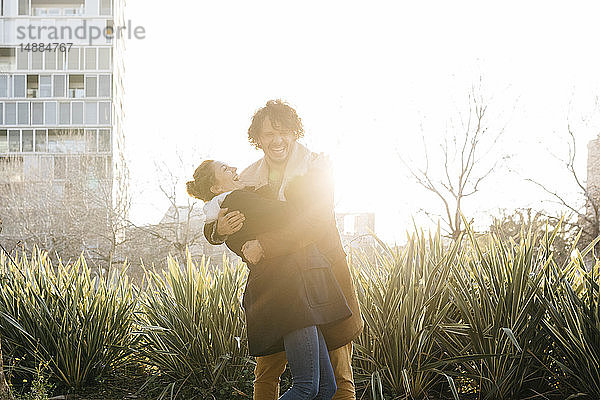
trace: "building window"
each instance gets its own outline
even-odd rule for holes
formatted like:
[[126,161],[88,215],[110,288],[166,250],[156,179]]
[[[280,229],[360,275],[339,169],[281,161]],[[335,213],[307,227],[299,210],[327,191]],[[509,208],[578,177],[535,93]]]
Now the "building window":
[[40,164],[39,178],[44,181],[47,181],[52,179],[53,173],[53,157],[51,156],[44,156],[39,158]]
[[56,125],[57,123],[57,103],[55,102],[46,102],[45,105],[45,124],[48,125]]
[[23,182],[24,171],[23,156],[9,156],[7,157],[0,157],[0,168],[7,172],[0,176],[4,182]]
[[100,0],[100,15],[104,16],[111,15],[112,15],[112,0]]
[[68,62],[67,66],[69,70],[79,70],[80,68],[79,60],[80,58],[80,49],[78,48],[71,48],[69,52],[68,53]]
[[35,151],[38,152],[47,152],[47,143],[46,130],[36,130],[35,133]]
[[85,123],[88,124],[98,124],[98,116],[97,107],[98,103],[96,102],[87,102],[85,105]]
[[16,125],[17,117],[16,107],[16,103],[12,102],[14,103],[5,103],[5,121],[6,125]]
[[100,75],[99,78],[99,94],[98,92],[99,97],[111,97],[111,76],[109,75]]
[[55,52],[51,51],[44,52],[45,54],[45,69],[48,70],[53,70],[57,69],[57,54],[58,54],[62,53],[59,51]]
[[86,97],[97,97],[98,95],[97,84],[98,78],[95,76],[87,76],[86,79],[85,90],[86,88]]
[[67,157],[67,176],[70,177],[76,177],[80,176],[81,172],[81,167],[82,161],[80,156],[70,156],[72,157]]
[[85,93],[84,92],[84,75],[69,75],[69,93],[68,97],[73,98],[83,98]]
[[112,178],[112,173],[113,167],[112,162],[112,158],[110,155],[106,157],[107,179],[108,178]]
[[34,159],[36,168],[35,175],[34,177],[39,181],[46,182],[52,179],[51,174],[52,170],[51,157],[32,157],[29,159]]
[[102,47],[98,49],[98,69],[101,70],[110,70],[111,68],[111,48],[109,47]]
[[66,52],[62,52],[58,51],[57,54],[57,62],[56,69],[59,70],[63,70],[64,68],[65,62]]
[[29,114],[29,103],[18,103],[17,115],[18,119],[18,124],[23,125],[29,125],[30,121]]
[[20,146],[21,143],[20,132],[19,130],[11,130],[7,133],[9,133],[9,152],[19,152],[21,151]]
[[43,52],[33,52],[31,53],[32,65],[32,69],[35,70],[39,70],[43,69]]
[[59,103],[59,124],[63,125],[67,125],[70,124],[70,103],[66,102],[63,102]]
[[29,68],[28,62],[29,58],[29,53],[31,52],[25,51],[21,51],[19,48],[17,51],[17,70],[28,70]]
[[15,69],[15,48],[7,47],[0,47],[0,70],[5,71],[9,71]]
[[109,102],[100,102],[99,105],[99,124],[110,124],[111,122],[111,103]]
[[52,95],[52,79],[50,75],[41,75],[39,78],[39,97],[45,98],[53,96]]
[[0,103],[0,125],[3,125],[4,123],[4,117],[3,119],[4,114],[3,112],[4,108],[4,104],[2,103]]
[[47,139],[48,137],[48,151],[52,153],[64,153],[65,149],[63,145],[63,130],[57,129],[49,129]]
[[14,75],[13,78],[13,97],[18,98],[22,98],[26,97],[26,75]]
[[65,179],[66,177],[66,157],[62,156],[55,156],[54,159],[54,179]]
[[96,48],[85,48],[85,69],[88,70],[93,70],[97,69],[96,62],[97,62],[96,55]]
[[22,133],[22,151],[25,152],[33,152],[33,130],[23,130]]
[[100,129],[98,132],[98,151],[101,152],[110,152],[111,150],[111,143],[110,130],[106,129]]
[[33,7],[32,9],[34,17],[35,16],[45,16],[49,15],[48,9],[46,8]]
[[68,151],[72,153],[85,153],[85,138],[83,129],[71,129],[68,136],[69,140]]
[[48,129],[48,151],[54,153],[83,153],[85,150],[85,139],[83,129]]
[[85,131],[86,143],[86,152],[90,153],[97,152],[98,147],[97,146],[97,133],[95,129],[88,129]]
[[7,130],[0,130],[0,153],[7,153],[8,151],[8,135]]
[[24,170],[24,176],[25,180],[29,182],[34,181],[39,181],[40,172],[39,157],[34,157],[30,156],[28,157],[24,157],[24,164],[23,162]]
[[37,103],[32,103],[32,124],[35,125],[42,125],[44,122],[43,110],[44,108],[43,103],[39,103],[35,102]]
[[73,102],[72,105],[72,124],[83,124],[83,111],[84,105],[83,107],[83,102]]
[[39,97],[39,79],[38,75],[28,75],[27,78],[27,98],[35,98]]
[[[85,0],[68,0],[70,1],[56,2],[51,2],[50,5],[53,8],[40,8],[40,11],[46,13],[43,15],[63,15],[67,16],[84,15],[85,13]],[[38,0],[40,6],[48,6],[48,4],[42,0]]]
[[106,179],[107,174],[106,169],[106,158],[104,157],[95,157],[95,173],[97,178],[100,179]]
[[30,15],[30,13],[29,0],[18,0],[18,15]]
[[54,86],[53,97],[65,97],[66,80],[66,76],[64,75],[55,75],[53,76],[54,82]]
[[8,82],[8,75],[0,75],[0,98],[4,98],[8,97],[8,91],[9,87]]

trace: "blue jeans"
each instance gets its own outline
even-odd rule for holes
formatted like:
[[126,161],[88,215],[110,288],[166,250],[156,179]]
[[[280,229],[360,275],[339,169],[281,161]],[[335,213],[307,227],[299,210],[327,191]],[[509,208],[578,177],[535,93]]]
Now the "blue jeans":
[[288,362],[292,377],[292,387],[281,396],[279,400],[331,400],[337,389],[335,378],[325,341],[319,329],[315,325],[292,332],[284,336],[284,345]]

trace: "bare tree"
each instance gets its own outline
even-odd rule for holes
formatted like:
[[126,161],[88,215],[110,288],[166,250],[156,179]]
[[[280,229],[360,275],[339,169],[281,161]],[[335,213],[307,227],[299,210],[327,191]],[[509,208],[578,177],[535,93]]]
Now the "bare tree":
[[139,225],[130,224],[127,235],[130,240],[124,249],[130,262],[142,261],[146,264],[162,262],[170,255],[176,256],[181,260],[186,260],[188,250],[192,258],[199,258],[205,255],[211,255],[218,259],[224,251],[229,253],[224,246],[215,247],[210,245],[205,239],[203,234],[204,218],[201,202],[190,197],[185,190],[185,183],[189,178],[195,166],[191,162],[186,162],[181,154],[176,152],[176,164],[169,164],[162,162],[155,162],[155,178],[153,182],[160,192],[168,207],[162,219],[155,224]]
[[[563,223],[564,219],[559,215],[553,215],[542,210],[535,210],[531,208],[519,208],[515,209],[502,209],[490,227],[490,232],[495,234],[504,239],[512,238],[515,242],[519,241],[523,232],[532,232],[540,237],[544,236],[546,232],[556,232],[556,235],[550,245],[554,258],[559,264],[570,259],[571,252],[575,236],[571,226]],[[546,243],[537,243],[536,247],[546,246]]]
[[[111,160],[111,166],[121,162],[120,168],[109,168],[106,157],[93,154],[62,154],[50,156],[51,166],[46,165],[33,156],[16,153],[0,158],[0,216],[5,222],[5,233],[1,240],[12,254],[18,247],[29,252],[35,247],[48,252],[51,259],[72,260],[83,254],[91,265],[109,267],[123,265],[127,259],[134,267],[143,264],[163,263],[170,253],[184,260],[189,249],[195,258],[205,254],[222,254],[223,248],[215,249],[204,240],[201,203],[189,197],[185,192],[185,182],[193,169],[179,157],[179,166],[175,169],[157,163],[154,183],[170,206],[163,219],[155,224],[140,226],[129,219],[130,200],[128,188],[128,173],[124,159]],[[56,170],[60,164],[61,171]]]
[[49,176],[54,172],[42,163],[37,167],[24,163],[23,156],[17,154],[5,157],[0,165],[0,202],[2,206],[0,212],[4,217],[6,228],[5,240],[12,241],[11,251],[17,246],[29,251],[35,247],[47,251],[52,258],[73,259],[78,257],[83,253],[91,263],[111,266],[118,249],[127,239],[124,234],[127,224],[129,201],[124,190],[127,184],[122,175],[117,179],[112,179],[112,167],[107,164],[108,158],[81,154],[61,156],[65,164],[55,162],[54,168],[65,169],[59,173],[63,179],[56,180]]
[[[562,192],[555,187],[545,184],[534,178],[526,178],[526,181],[530,182],[552,197],[556,203],[568,211],[563,218],[563,222],[571,231],[576,232],[580,231],[583,239],[581,242],[584,246],[595,238],[600,234],[600,189],[586,180],[577,172],[576,165],[579,154],[577,150],[577,142],[575,133],[570,122],[567,126],[568,141],[567,144],[568,152],[567,157],[554,156],[555,159],[564,167],[571,179],[572,185],[576,190],[569,189],[567,194]],[[558,218],[546,215],[549,218]],[[588,162],[594,162],[594,160],[588,160]]]
[[182,196],[183,188],[185,188],[185,183],[193,170],[184,160],[182,155],[178,153],[176,170],[163,163],[156,163],[157,174],[160,178],[157,183],[160,190],[169,205],[169,209],[158,227],[162,238],[170,242],[180,259],[185,259],[186,251],[196,246],[204,250],[206,242],[203,233],[203,216],[201,203],[186,194]]
[[452,131],[445,134],[440,145],[442,166],[440,171],[431,169],[431,158],[433,153],[427,144],[423,134],[423,141],[425,165],[421,167],[415,167],[416,163],[401,159],[416,183],[434,195],[440,202],[443,209],[443,213],[435,213],[429,210],[421,209],[430,218],[435,215],[443,219],[443,228],[451,239],[457,239],[463,231],[463,224],[462,217],[464,201],[478,192],[483,181],[492,174],[500,162],[506,159],[508,155],[502,157],[490,158],[491,152],[504,132],[504,127],[493,130],[489,127],[488,104],[481,93],[480,82],[478,86],[473,86],[468,95],[468,109],[466,115],[459,113],[457,126],[452,125]]

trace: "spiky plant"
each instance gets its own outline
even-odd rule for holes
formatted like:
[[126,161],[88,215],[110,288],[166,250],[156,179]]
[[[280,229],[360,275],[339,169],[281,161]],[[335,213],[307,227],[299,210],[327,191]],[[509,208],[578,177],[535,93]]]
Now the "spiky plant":
[[[453,301],[460,312],[461,321],[466,325],[462,347],[448,350],[457,354],[468,354],[479,355],[479,360],[460,363],[463,372],[477,384],[481,399],[518,399],[549,391],[548,378],[548,353],[550,344],[547,336],[541,329],[546,310],[541,294],[545,273],[551,260],[548,246],[538,246],[538,239],[530,232],[522,234],[518,244],[511,239],[505,243],[493,235],[488,235],[486,244],[482,245],[471,229],[467,228],[467,252],[453,270],[450,288]],[[545,244],[551,240],[546,236]]]
[[222,270],[211,270],[205,258],[198,266],[188,256],[185,267],[172,258],[168,261],[168,270],[162,274],[147,272],[148,286],[141,301],[140,330],[141,345],[138,350],[144,362],[153,367],[175,384],[181,384],[185,382],[209,391],[226,382],[237,382],[243,378],[249,363],[246,344],[243,313],[240,302],[240,294],[246,277],[244,264],[224,261]]
[[133,313],[136,301],[132,287],[123,273],[114,270],[107,279],[92,274],[82,258],[72,264],[53,266],[44,253],[35,251],[29,258],[24,254],[16,260],[18,265],[8,264],[5,258],[0,259],[0,271],[3,281],[0,287],[0,333],[6,353],[22,360],[17,373],[33,374],[40,362],[47,364],[50,376],[69,387],[77,388],[129,362],[133,325]]
[[427,241],[424,235],[412,235],[403,249],[391,248],[380,242],[381,250],[372,261],[358,254],[352,254],[351,263],[356,271],[357,291],[366,328],[357,344],[357,372],[371,377],[371,397],[382,398],[384,389],[398,396],[418,399],[431,397],[448,378],[453,389],[453,381],[444,375],[444,365],[445,351],[442,345],[445,341],[440,339],[440,335],[447,335],[446,329],[451,330],[454,312],[447,283],[452,266],[458,255],[459,247],[454,245],[445,250],[439,232]]
[[563,267],[553,266],[548,277],[549,283],[544,297],[547,301],[549,318],[544,321],[544,326],[549,333],[553,344],[553,360],[564,375],[559,381],[559,385],[569,394],[573,396],[584,395],[591,399],[600,398],[600,264],[596,259],[596,264],[589,271],[585,269],[584,256],[595,246],[596,240],[581,252],[576,252],[569,263]]

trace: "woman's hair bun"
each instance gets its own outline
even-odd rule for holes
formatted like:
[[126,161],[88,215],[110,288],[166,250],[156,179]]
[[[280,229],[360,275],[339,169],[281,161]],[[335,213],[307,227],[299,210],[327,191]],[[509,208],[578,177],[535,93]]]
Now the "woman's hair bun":
[[192,197],[200,199],[198,190],[197,190],[195,181],[190,181],[186,182],[187,193]]
[[215,184],[215,178],[213,164],[212,166],[213,160],[204,160],[196,169],[193,176],[195,180],[186,182],[187,193],[194,198],[200,199],[206,202],[211,200],[216,195],[211,191],[211,187]]

